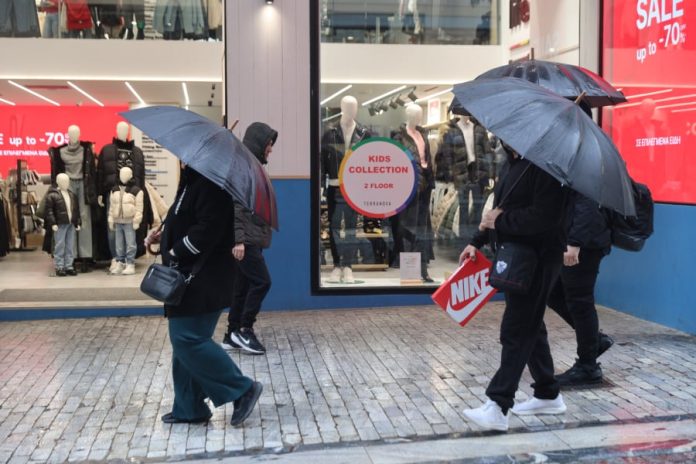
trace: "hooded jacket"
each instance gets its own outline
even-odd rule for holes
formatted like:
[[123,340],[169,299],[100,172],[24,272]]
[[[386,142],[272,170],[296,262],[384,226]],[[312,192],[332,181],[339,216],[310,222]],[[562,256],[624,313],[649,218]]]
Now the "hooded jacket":
[[117,186],[119,181],[119,172],[122,167],[128,167],[132,169],[133,173],[133,181],[139,188],[144,189],[145,173],[144,156],[142,151],[132,140],[125,142],[115,137],[112,144],[105,145],[102,149],[98,158],[97,173],[98,195],[104,196],[109,195],[114,186]]
[[487,183],[489,178],[493,178],[492,152],[485,128],[478,123],[474,123],[474,162],[469,162],[468,153],[463,132],[457,124],[460,118],[453,118],[441,130],[441,142],[435,158],[436,174],[436,180],[446,182],[453,182],[457,188],[464,185]]
[[[252,211],[246,208],[236,201],[234,204],[234,213],[235,217],[234,226],[234,232],[235,244],[253,245],[262,248],[268,248],[271,243],[272,232],[270,226]],[[279,133],[263,122],[254,122],[247,129],[243,138],[243,143],[254,155],[262,164],[267,164],[265,150],[269,143],[274,144]]]
[[77,197],[72,191],[68,190],[68,194],[71,200],[71,218],[68,214],[67,205],[61,191],[56,187],[51,187],[46,194],[44,210],[44,219],[46,228],[50,228],[54,225],[62,225],[71,224],[76,227],[81,225],[80,208]]
[[611,247],[611,231],[609,225],[607,212],[594,201],[575,191],[570,192],[567,213],[567,241],[568,245],[580,247],[582,249],[601,250],[605,254],[609,254]]
[[[96,163],[93,148],[93,142],[81,141],[79,142],[83,149],[83,179],[85,198],[85,203],[94,206],[97,204],[97,178]],[[52,147],[48,149],[51,166],[51,182],[55,184],[57,175],[65,172],[65,164],[60,154],[61,149],[67,146],[67,143],[57,147]]]

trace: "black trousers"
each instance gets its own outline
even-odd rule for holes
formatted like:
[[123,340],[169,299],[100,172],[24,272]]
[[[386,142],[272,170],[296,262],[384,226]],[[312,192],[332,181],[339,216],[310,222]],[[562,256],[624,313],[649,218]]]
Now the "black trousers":
[[533,384],[534,396],[540,399],[554,399],[558,396],[560,388],[554,377],[554,366],[548,342],[546,328],[543,319],[549,293],[558,276],[562,263],[562,255],[560,252],[539,262],[528,294],[509,293],[505,294],[506,305],[500,329],[500,340],[502,347],[500,366],[486,390],[486,395],[500,406],[504,413],[513,406],[515,396],[525,365],[527,365],[534,380]]
[[234,331],[243,328],[252,328],[261,307],[262,302],[271,287],[271,279],[260,247],[246,244],[244,258],[240,261],[235,261],[235,276],[232,303],[228,317],[228,330]]
[[578,362],[593,367],[596,363],[599,341],[599,325],[594,296],[594,290],[601,261],[605,255],[602,250],[583,249],[579,252],[579,264],[569,267],[564,266],[561,271],[560,276],[553,288],[549,297],[548,306],[552,309],[571,326],[575,329],[576,334]]

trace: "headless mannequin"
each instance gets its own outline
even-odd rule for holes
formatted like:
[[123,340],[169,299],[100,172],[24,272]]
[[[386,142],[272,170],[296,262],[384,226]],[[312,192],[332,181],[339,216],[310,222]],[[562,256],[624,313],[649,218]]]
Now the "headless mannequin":
[[75,246],[75,231],[80,230],[79,207],[75,194],[69,190],[70,186],[70,178],[66,173],[61,173],[56,176],[57,191],[53,190],[47,194],[46,205],[47,212],[45,218],[50,223],[55,244],[53,252],[56,276],[77,275],[74,268]]
[[358,103],[356,98],[352,96],[345,96],[341,101],[341,114],[340,125],[343,132],[346,145],[344,153],[350,149],[350,142],[352,139],[353,134],[357,125],[355,118],[357,114],[358,107]]
[[[57,176],[56,180],[57,186],[66,204],[67,209],[68,213],[70,219],[72,219],[72,200],[69,194],[69,188],[70,180],[67,174],[62,173]],[[51,228],[53,232],[57,232],[59,228],[57,224],[53,224]],[[79,224],[76,228],[77,231],[81,230]],[[75,125],[70,127],[76,127]]]

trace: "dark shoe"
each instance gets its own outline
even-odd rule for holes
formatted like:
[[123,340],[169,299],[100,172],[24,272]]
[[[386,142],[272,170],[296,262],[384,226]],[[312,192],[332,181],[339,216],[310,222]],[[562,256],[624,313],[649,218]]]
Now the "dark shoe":
[[599,334],[599,341],[598,352],[597,356],[600,356],[610,348],[614,344],[614,340],[609,336],[605,334],[600,331]]
[[162,422],[169,424],[186,423],[192,424],[207,423],[210,419],[212,417],[212,413],[204,417],[197,418],[188,420],[184,419],[176,418],[171,412],[166,414],[161,417]]
[[266,349],[258,340],[252,328],[243,328],[238,331],[230,333],[230,339],[238,345],[244,351],[248,353],[260,355],[266,353]]
[[263,385],[259,382],[254,381],[248,391],[243,394],[240,398],[234,401],[234,411],[230,423],[233,426],[241,425],[250,415],[259,399],[263,389]]
[[58,277],[63,277],[67,275],[65,270],[63,269],[56,269],[55,271],[55,275]]
[[222,344],[223,349],[228,350],[241,349],[240,345],[231,340],[230,335],[234,331],[229,331],[225,333]]
[[74,268],[70,268],[65,271],[65,273],[69,276],[76,276],[77,274],[76,270]]
[[579,385],[601,383],[603,376],[599,362],[592,366],[583,365],[576,362],[569,370],[557,376],[556,379],[559,383],[561,387]]

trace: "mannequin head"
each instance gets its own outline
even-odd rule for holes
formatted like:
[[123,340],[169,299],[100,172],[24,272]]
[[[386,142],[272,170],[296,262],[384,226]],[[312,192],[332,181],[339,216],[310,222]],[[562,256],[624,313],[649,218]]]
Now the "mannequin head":
[[358,102],[356,98],[348,95],[342,98],[340,106],[342,114],[341,119],[342,122],[349,122],[354,120],[357,114],[358,108]]
[[77,145],[80,139],[80,128],[76,125],[71,125],[68,129],[68,136],[69,144],[72,145]]
[[118,123],[117,122],[116,130],[117,138],[122,141],[124,142],[128,141],[128,137],[129,127],[128,123],[122,121]]
[[422,122],[423,111],[420,105],[413,103],[409,105],[405,108],[406,116],[406,123],[409,128],[414,128]]
[[59,189],[63,191],[67,191],[69,188],[70,179],[69,179],[68,175],[64,173],[61,173],[56,176],[56,183]]
[[121,183],[125,185],[126,184],[132,179],[133,175],[132,169],[128,167],[124,167],[120,169],[119,174],[119,179]]

